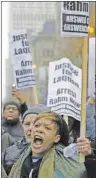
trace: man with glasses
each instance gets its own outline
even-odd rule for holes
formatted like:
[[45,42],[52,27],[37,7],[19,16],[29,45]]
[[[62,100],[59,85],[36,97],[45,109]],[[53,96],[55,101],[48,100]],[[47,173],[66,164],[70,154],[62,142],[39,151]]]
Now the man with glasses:
[[15,141],[19,141],[24,135],[22,124],[20,121],[20,116],[19,118],[20,114],[20,108],[19,104],[13,101],[12,101],[5,103],[5,104],[3,108],[3,112],[2,125],[3,129],[12,136]]

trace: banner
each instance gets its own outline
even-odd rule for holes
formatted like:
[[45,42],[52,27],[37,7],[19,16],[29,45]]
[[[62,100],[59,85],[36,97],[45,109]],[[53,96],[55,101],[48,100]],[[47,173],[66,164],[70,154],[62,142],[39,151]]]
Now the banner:
[[49,76],[48,89],[48,93],[47,106],[51,108],[51,110],[56,112],[60,114],[60,115],[64,115],[71,116],[78,120],[80,120],[81,102],[81,69],[74,65],[72,63],[68,58],[63,58],[59,60],[54,62],[50,62],[49,65]]
[[17,31],[13,32],[10,36],[10,51],[13,67],[13,71],[15,80],[16,88],[20,89],[24,88],[28,88],[33,86],[36,85],[34,71],[33,73],[32,66],[32,59],[29,47],[28,36],[26,30],[21,30],[23,31]]
[[63,1],[65,2],[61,2],[61,35],[62,37],[67,35],[68,36],[86,36],[88,35],[88,31],[89,15],[89,2],[83,1]]

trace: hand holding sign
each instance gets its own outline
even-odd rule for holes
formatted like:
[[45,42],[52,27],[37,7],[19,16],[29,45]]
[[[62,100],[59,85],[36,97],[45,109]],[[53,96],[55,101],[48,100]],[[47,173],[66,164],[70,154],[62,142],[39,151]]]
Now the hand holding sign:
[[24,93],[19,90],[20,89],[12,88],[12,89],[12,96],[16,97],[20,102],[21,103],[23,104],[26,100],[23,94]]

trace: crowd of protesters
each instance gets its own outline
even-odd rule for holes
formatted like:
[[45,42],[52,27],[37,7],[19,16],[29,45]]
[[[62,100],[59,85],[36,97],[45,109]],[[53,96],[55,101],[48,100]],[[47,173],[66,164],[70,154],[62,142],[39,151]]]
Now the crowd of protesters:
[[[95,97],[90,97],[87,99],[86,112],[86,138],[80,138],[80,122],[75,119],[71,117],[68,117],[68,126],[62,116],[51,111],[47,106],[40,104],[35,105],[30,109],[28,109],[26,101],[21,91],[15,88],[12,91],[12,95],[18,99],[19,103],[13,101],[9,101],[5,103],[3,107],[2,120],[2,133],[1,137],[2,141],[2,154],[1,158],[2,166],[2,178],[96,178],[96,126],[95,103]],[[79,157],[80,153],[85,156],[85,162],[79,163]]]

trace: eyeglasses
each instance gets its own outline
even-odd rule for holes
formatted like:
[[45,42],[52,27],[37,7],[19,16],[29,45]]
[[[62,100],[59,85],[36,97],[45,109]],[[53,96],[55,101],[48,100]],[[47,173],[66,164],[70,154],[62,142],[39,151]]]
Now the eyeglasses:
[[15,107],[6,107],[5,109],[9,111],[10,110],[16,111],[19,110]]

